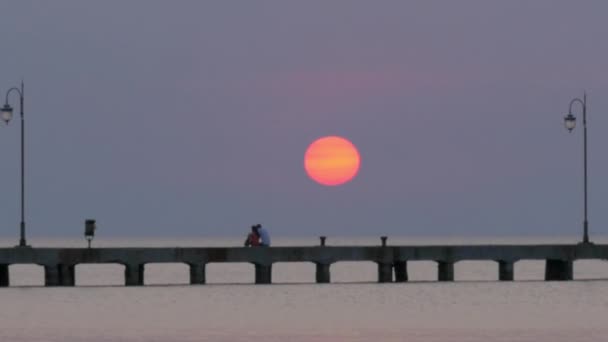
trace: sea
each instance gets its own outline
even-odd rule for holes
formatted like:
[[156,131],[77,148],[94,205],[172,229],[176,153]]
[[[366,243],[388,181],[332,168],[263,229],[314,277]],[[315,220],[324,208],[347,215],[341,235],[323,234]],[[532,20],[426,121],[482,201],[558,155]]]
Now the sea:
[[[245,263],[207,265],[207,285],[188,285],[188,268],[180,264],[147,264],[145,270],[145,287],[124,287],[124,268],[118,264],[80,265],[76,267],[76,287],[44,288],[44,269],[35,265],[14,265],[10,267],[11,287],[0,289],[0,342],[136,342],[253,341],[336,342],[346,341],[471,342],[501,341],[508,342],[608,342],[608,261],[575,261],[573,282],[544,282],[544,261],[521,261],[515,264],[515,282],[497,282],[498,268],[496,262],[458,262],[455,266],[456,282],[437,283],[437,266],[432,262],[408,262],[410,283],[378,284],[376,264],[369,262],[342,262],[331,265],[332,284],[314,284],[315,267],[308,263],[280,263],[273,265],[273,285],[254,285],[254,267]],[[576,238],[545,237],[525,238],[389,238],[389,245],[445,244],[576,243]],[[95,239],[93,247],[144,246],[240,246],[243,238],[137,239]],[[84,240],[56,239],[35,239],[28,242],[37,247],[83,247]],[[328,237],[327,245],[379,245],[379,238],[340,238]],[[274,239],[272,244],[280,246],[305,246],[318,244],[318,238]],[[15,241],[2,238],[0,246],[11,247]],[[595,242],[608,243],[608,238],[598,238]]]

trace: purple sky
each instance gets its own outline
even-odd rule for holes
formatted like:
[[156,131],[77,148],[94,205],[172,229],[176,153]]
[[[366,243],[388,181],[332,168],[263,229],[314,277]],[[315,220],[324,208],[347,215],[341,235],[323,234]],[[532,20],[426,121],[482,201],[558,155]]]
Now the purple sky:
[[[582,218],[582,127],[568,135],[562,124],[570,100],[587,90],[589,98],[590,212],[591,235],[608,233],[608,26],[606,1],[178,1],[18,1],[0,3],[0,96],[24,77],[26,84],[28,235],[33,238],[45,236],[81,236],[85,217],[98,219],[99,236],[186,236],[243,234],[251,223],[264,223],[275,236],[360,235],[579,235]],[[343,187],[327,188],[312,182],[303,171],[303,155],[308,144],[323,135],[340,135],[352,140],[361,152],[362,163],[359,177]],[[17,236],[19,215],[18,119],[0,129],[0,236]]]

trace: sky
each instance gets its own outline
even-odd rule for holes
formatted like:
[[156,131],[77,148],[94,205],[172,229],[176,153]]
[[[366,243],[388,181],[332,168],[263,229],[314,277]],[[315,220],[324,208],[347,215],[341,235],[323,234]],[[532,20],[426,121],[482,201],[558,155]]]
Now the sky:
[[[82,236],[85,218],[97,219],[99,237],[136,237],[241,236],[253,223],[262,223],[275,238],[294,236],[580,236],[583,210],[583,144],[581,106],[574,106],[579,125],[570,135],[562,125],[570,100],[587,92],[589,145],[589,215],[591,236],[608,234],[608,76],[607,2],[598,0],[425,1],[279,1],[33,1],[0,1],[0,95],[25,80],[26,165],[26,217],[28,238]],[[303,159],[308,144],[327,134],[346,137],[360,150],[361,168],[354,181],[338,187],[322,187],[305,175]],[[19,217],[19,120],[0,128],[0,236],[17,238]],[[13,93],[9,101],[16,108],[19,100]]]

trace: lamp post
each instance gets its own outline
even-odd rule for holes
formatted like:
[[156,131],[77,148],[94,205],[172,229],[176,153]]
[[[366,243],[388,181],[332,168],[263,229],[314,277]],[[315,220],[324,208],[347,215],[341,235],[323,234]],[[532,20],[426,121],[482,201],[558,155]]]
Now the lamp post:
[[7,125],[13,116],[13,109],[9,104],[9,95],[14,91],[18,93],[20,98],[21,140],[21,211],[20,234],[19,247],[26,247],[25,228],[25,183],[24,179],[25,169],[25,161],[24,154],[25,150],[24,145],[24,85],[22,81],[21,88],[14,87],[9,89],[6,94],[6,100],[4,105],[1,110],[1,118]]
[[576,117],[572,113],[572,108],[575,103],[579,103],[582,107],[583,119],[584,159],[584,209],[583,232],[583,243],[589,243],[588,225],[588,177],[587,154],[587,138],[586,97],[586,93],[585,93],[582,100],[579,98],[575,98],[571,100],[568,113],[564,119],[565,128],[570,132],[576,127]]

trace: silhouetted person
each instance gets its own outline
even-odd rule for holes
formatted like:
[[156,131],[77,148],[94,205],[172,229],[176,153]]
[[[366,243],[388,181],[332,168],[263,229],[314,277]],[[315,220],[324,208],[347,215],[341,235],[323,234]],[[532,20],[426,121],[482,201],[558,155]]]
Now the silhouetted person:
[[245,241],[244,246],[246,247],[255,246],[259,246],[260,244],[260,237],[257,231],[257,229],[255,225],[251,227],[251,231],[248,235]]
[[262,224],[258,224],[253,227],[255,231],[260,238],[260,246],[265,246],[267,247],[271,245],[271,241],[270,236],[267,230],[260,225]]

